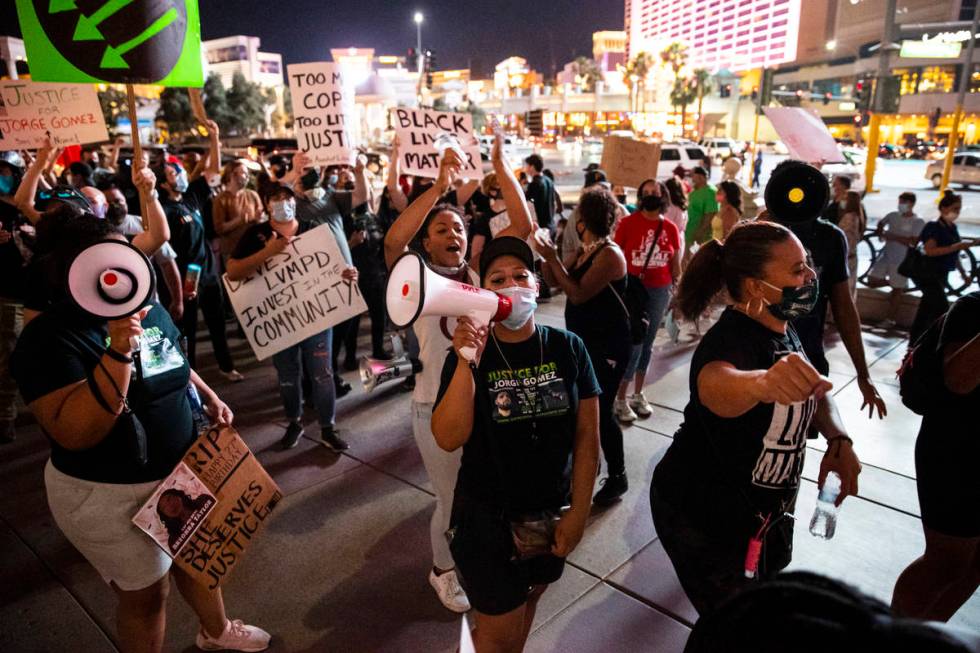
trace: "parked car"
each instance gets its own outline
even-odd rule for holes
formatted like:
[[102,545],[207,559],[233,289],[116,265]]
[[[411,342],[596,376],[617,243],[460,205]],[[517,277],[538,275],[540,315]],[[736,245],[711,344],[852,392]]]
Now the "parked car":
[[781,141],[767,141],[769,142],[760,143],[760,151],[767,154],[788,155],[789,151],[785,144]]
[[[959,152],[954,154],[949,181],[961,185],[965,188],[971,185],[980,185],[980,152]],[[939,188],[941,184],[944,161],[932,161],[926,168],[925,177],[931,181],[934,188]]]
[[832,163],[824,164],[822,170],[830,182],[834,177],[843,176],[850,178],[851,182],[851,189],[859,193],[863,193],[866,188],[866,182],[864,174],[864,168],[865,160],[863,155],[848,148],[840,150],[846,161],[842,163]]
[[697,143],[707,151],[712,160],[716,164],[721,164],[723,161],[732,156],[738,156],[744,151],[744,147],[740,142],[733,139],[725,138],[708,138]]
[[707,152],[698,145],[694,144],[670,143],[662,143],[660,161],[658,165],[657,174],[657,179],[666,179],[671,177],[678,164],[688,171],[693,168],[701,165],[708,156]]

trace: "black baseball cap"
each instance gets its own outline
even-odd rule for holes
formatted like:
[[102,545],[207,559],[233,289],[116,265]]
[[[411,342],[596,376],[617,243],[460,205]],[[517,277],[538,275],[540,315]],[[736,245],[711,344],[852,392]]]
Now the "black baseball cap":
[[588,187],[603,182],[607,182],[607,178],[605,173],[603,170],[596,168],[586,173],[585,178],[585,186]]
[[694,174],[698,174],[703,176],[708,177],[709,175],[707,171],[704,167],[700,166],[696,166],[691,170],[692,175]]
[[484,248],[480,256],[480,281],[482,285],[491,263],[497,258],[504,256],[513,256],[519,259],[529,270],[533,270],[534,264],[534,257],[531,248],[525,241],[513,236],[502,236],[493,239]]
[[600,165],[597,163],[589,163],[585,169],[583,169],[583,172],[589,172],[600,169]]

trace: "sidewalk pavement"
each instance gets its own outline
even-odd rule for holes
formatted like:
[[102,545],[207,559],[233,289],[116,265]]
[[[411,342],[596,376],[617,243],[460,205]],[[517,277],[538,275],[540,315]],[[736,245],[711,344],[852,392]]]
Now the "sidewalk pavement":
[[[229,616],[262,626],[273,634],[271,651],[321,652],[452,652],[458,644],[461,619],[443,608],[426,581],[431,562],[427,529],[434,498],[411,433],[408,396],[391,383],[366,396],[352,371],[344,374],[356,390],[339,402],[337,423],[352,449],[339,456],[316,442],[315,417],[307,415],[308,435],[293,451],[279,451],[277,444],[284,427],[273,366],[256,362],[243,341],[233,340],[235,357],[248,380],[235,386],[219,380],[214,362],[200,370],[236,412],[236,423],[249,445],[287,495],[225,590]],[[689,361],[697,342],[688,328],[675,346],[659,336],[646,395],[656,405],[654,415],[624,430],[630,489],[621,503],[593,513],[583,541],[570,557],[564,576],[543,596],[527,650],[535,653],[629,651],[680,653],[696,616],[679,585],[653,527],[648,504],[649,479],[681,421],[688,394]],[[924,549],[916,493],[913,451],[919,418],[901,405],[894,375],[906,346],[901,334],[865,328],[864,342],[873,377],[889,407],[887,419],[870,421],[859,410],[861,399],[846,351],[834,335],[828,338],[835,396],[863,464],[861,496],[844,502],[835,538],[826,542],[809,536],[807,525],[815,500],[821,441],[813,441],[799,496],[793,567],[840,577],[887,602],[898,573]],[[60,651],[114,652],[114,595],[54,526],[46,504],[42,473],[48,446],[36,426],[24,426],[14,443],[0,448],[0,612],[0,651],[37,652]],[[170,598],[166,651],[192,651],[198,623],[175,591]],[[980,592],[955,615],[953,623],[980,631]],[[537,311],[540,322],[562,327],[563,299],[559,297]]]

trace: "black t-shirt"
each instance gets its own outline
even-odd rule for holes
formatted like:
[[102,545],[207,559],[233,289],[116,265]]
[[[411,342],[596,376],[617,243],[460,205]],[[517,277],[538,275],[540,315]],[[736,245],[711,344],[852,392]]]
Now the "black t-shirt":
[[[190,368],[179,347],[180,334],[167,313],[159,304],[154,304],[143,323],[144,331],[141,337],[142,383],[133,374],[128,393],[129,405],[146,431],[149,461],[141,467],[132,456],[132,432],[120,419],[100,443],[88,449],[77,451],[65,449],[51,438],[52,462],[58,470],[70,476],[97,482],[134,484],[162,479],[170,473],[195,438],[186,390],[190,377]],[[11,370],[25,401],[29,403],[60,388],[82,381],[93,374],[108,344],[108,333],[104,322],[93,321],[66,303],[59,303],[32,321],[25,327],[12,357]],[[108,405],[115,405],[115,397],[106,396]]]
[[[600,389],[583,342],[578,336],[563,330],[537,325],[535,335],[519,344],[488,340],[478,369],[473,372],[476,387],[473,431],[464,448],[455,492],[468,499],[516,513],[559,508],[566,503],[570,486],[571,464],[579,400],[598,396]],[[437,404],[446,391],[458,364],[455,352],[450,350],[443,368]]]
[[[260,223],[253,223],[245,230],[228,258],[238,260],[246,258],[262,250],[268,240],[272,237],[273,230],[269,221]],[[302,234],[320,225],[300,222],[296,235]]]
[[[944,349],[949,344],[964,345],[980,333],[980,291],[975,291],[958,299],[948,311],[940,338],[940,346]],[[976,407],[980,401],[980,385],[967,395],[958,395],[947,393],[949,401],[949,415],[952,419],[951,423],[963,425],[976,422]],[[961,433],[970,429],[956,429]],[[974,430],[973,437],[977,436]]]
[[217,193],[210,187],[204,174],[193,181],[189,183],[187,192],[185,194],[193,198],[199,208],[202,220],[205,230],[206,237],[209,241],[217,237],[213,221],[213,200]]
[[6,243],[0,244],[0,297],[20,301],[24,295],[24,282],[26,275],[25,260],[14,239],[19,239],[25,247],[28,245],[25,234],[19,228],[28,223],[17,208],[0,198],[0,230],[6,231],[12,236]]
[[[171,233],[170,243],[177,255],[176,263],[182,277],[186,272],[188,265],[193,263],[201,266],[201,281],[216,281],[216,276],[212,252],[208,240],[197,195],[190,192],[190,187],[188,192],[183,194],[180,201],[173,200],[164,193],[160,195],[160,201],[166,215]],[[192,185],[207,185],[202,179],[195,180]]]
[[534,208],[539,228],[552,228],[555,204],[555,190],[552,181],[542,174],[538,174],[529,182],[526,193],[526,198],[534,203]]
[[[948,223],[941,218],[934,221],[927,223],[920,234],[920,240],[923,244],[930,240],[934,240],[937,246],[944,247],[956,244],[961,241],[957,226],[952,222]],[[936,263],[941,271],[947,273],[955,269],[958,256],[957,252],[950,253],[935,257],[931,257]]]
[[376,215],[359,207],[352,216],[344,218],[345,231],[349,239],[355,231],[363,231],[365,235],[365,241],[350,250],[353,262],[359,273],[359,283],[363,285],[383,283],[387,275],[387,270],[384,258],[384,245],[385,231]]
[[690,368],[690,400],[684,411],[684,421],[666,455],[654,472],[653,483],[667,502],[681,509],[703,528],[723,539],[731,538],[732,546],[744,546],[752,529],[760,525],[755,516],[757,512],[778,514],[795,499],[803,466],[807,431],[818,402],[812,397],[805,402],[789,405],[761,403],[737,418],[721,418],[700,403],[697,385],[698,375],[708,363],[724,361],[743,371],[769,369],[779,358],[802,350],[790,327],[786,335],[774,332],[737,310],[729,307],[705,335],[695,351]]
[[822,219],[818,219],[807,225],[794,228],[794,232],[800,239],[811,259],[811,264],[818,276],[819,290],[819,300],[811,313],[793,321],[792,324],[802,344],[807,356],[817,370],[824,374],[829,373],[829,364],[824,353],[823,337],[830,294],[834,286],[847,281],[849,274],[847,263],[848,250],[846,236],[840,228]]

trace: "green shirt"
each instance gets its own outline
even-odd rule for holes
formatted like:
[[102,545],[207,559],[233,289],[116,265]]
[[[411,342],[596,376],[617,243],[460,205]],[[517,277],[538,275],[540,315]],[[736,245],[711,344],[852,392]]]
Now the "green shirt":
[[[685,235],[686,244],[690,245],[694,242],[694,238],[700,229],[702,220],[705,214],[719,212],[719,206],[716,197],[716,188],[710,184],[691,192],[688,197],[688,222],[686,226]],[[706,239],[710,239],[710,230]]]

